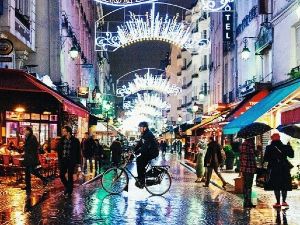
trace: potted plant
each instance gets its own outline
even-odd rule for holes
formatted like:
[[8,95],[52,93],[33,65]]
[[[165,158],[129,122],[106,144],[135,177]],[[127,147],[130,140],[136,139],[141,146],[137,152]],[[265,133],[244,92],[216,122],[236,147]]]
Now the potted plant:
[[226,145],[224,148],[224,150],[226,157],[225,163],[226,167],[226,170],[232,170],[233,168],[234,163],[235,155],[233,151],[231,146],[230,145]]

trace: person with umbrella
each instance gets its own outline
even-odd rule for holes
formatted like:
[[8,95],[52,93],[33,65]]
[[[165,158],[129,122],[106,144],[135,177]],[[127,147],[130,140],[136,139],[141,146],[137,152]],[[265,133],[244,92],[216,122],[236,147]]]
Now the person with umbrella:
[[243,181],[243,186],[244,204],[244,208],[250,208],[255,207],[252,202],[251,200],[252,190],[254,175],[256,171],[256,162],[255,157],[257,156],[257,152],[255,150],[254,138],[252,137],[245,139],[245,140],[240,147],[240,172],[242,173]]
[[[268,162],[267,170],[268,172],[268,178],[265,184],[265,190],[274,190],[275,195],[277,203],[272,206],[275,208],[279,208],[282,206],[288,207],[288,204],[286,202],[287,195],[287,191],[292,191],[292,181],[290,171],[290,165],[287,157],[294,158],[294,151],[290,145],[285,145],[281,142],[279,133],[274,133],[271,137],[271,144],[266,147],[264,158],[264,162]],[[280,193],[282,196],[282,204],[280,204]]]

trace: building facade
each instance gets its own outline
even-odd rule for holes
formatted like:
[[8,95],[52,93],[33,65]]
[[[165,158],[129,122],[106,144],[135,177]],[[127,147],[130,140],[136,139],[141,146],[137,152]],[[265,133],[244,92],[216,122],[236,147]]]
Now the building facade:
[[[186,49],[180,49],[174,46],[171,47],[170,64],[167,68],[167,73],[171,78],[171,82],[176,83],[177,85],[182,87],[182,92],[177,96],[170,96],[168,101],[171,103],[171,108],[168,114],[168,121],[173,121],[174,124],[178,123],[178,117],[182,118],[181,123],[194,123],[194,119],[201,117],[203,113],[207,111],[208,104],[209,80],[209,75],[208,71],[210,47],[209,36],[209,30],[210,18],[208,13],[201,10],[201,3],[199,2],[192,7],[191,11],[187,11],[185,20],[193,25],[192,35],[192,39],[197,42],[197,47],[191,51],[187,51]],[[198,110],[193,112],[193,106],[197,105]]]

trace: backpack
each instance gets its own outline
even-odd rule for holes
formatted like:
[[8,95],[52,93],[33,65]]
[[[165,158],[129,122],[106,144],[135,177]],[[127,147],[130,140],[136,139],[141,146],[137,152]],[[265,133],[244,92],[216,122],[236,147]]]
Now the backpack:
[[159,146],[157,141],[155,138],[153,141],[153,145],[151,146],[150,153],[150,158],[153,159],[158,157],[159,155],[159,149],[158,145]]

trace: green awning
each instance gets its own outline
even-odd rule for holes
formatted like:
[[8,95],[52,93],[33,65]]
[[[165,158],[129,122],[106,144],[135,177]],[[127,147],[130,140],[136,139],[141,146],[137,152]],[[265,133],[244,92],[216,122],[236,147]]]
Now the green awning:
[[224,126],[223,131],[224,134],[233,134],[237,133],[240,129],[254,122],[277,105],[282,101],[285,99],[298,89],[300,88],[300,79],[298,79],[280,86],[276,87],[272,90],[271,90],[270,94],[263,99],[240,116],[231,122]]

